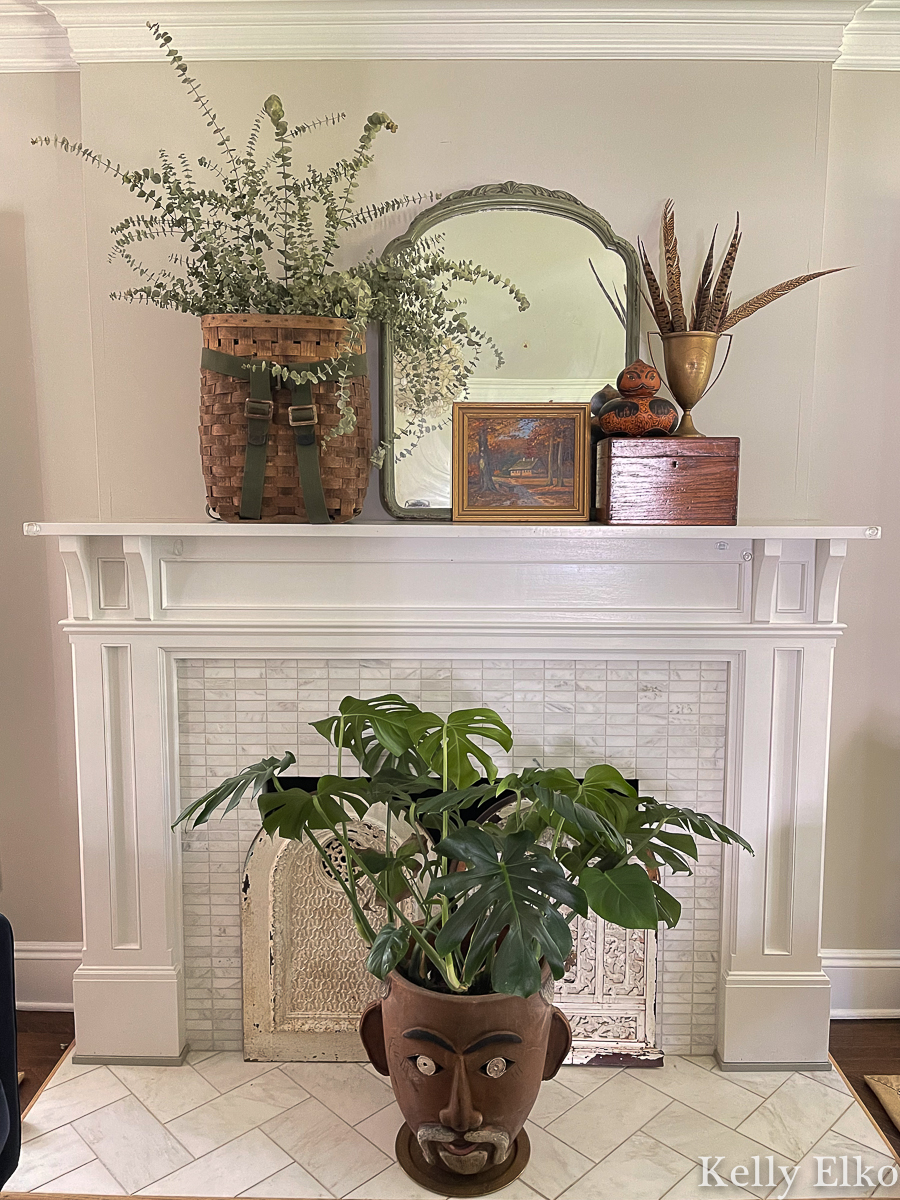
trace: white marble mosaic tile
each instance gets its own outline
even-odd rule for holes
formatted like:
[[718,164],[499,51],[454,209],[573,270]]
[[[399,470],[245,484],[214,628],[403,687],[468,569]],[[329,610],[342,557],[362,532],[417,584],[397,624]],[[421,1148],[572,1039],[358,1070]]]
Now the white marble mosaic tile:
[[[593,763],[608,762],[640,782],[643,792],[722,817],[728,668],[724,661],[589,659],[180,659],[177,669],[179,714],[181,802],[185,804],[253,760],[289,749],[297,755],[298,773],[313,776],[335,769],[335,753],[308,724],[334,711],[344,696],[395,692],[435,712],[481,705],[495,709],[514,730],[514,754],[495,756],[501,767],[565,766],[580,774]],[[243,859],[260,825],[256,805],[247,802],[227,818],[183,834],[183,882],[187,1032],[194,1050],[239,1050],[242,1042],[239,888]],[[693,877],[668,877],[667,886],[683,904],[680,926],[660,934],[658,1017],[662,1047],[672,1054],[709,1054],[714,1047],[719,934],[721,849],[703,848]]]

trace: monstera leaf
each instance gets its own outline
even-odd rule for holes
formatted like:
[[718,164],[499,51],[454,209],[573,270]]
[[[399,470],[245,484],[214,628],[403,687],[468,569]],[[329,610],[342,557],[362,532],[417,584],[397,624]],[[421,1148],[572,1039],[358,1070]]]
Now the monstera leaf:
[[645,869],[637,863],[627,863],[603,872],[595,868],[587,868],[580,873],[579,881],[591,908],[606,921],[627,928],[656,928],[658,921],[657,902],[652,883]]
[[[368,805],[349,789],[335,797],[333,785],[328,784],[323,788],[313,794],[298,787],[260,794],[258,801],[264,830],[271,835],[278,833],[285,838],[300,841],[308,830],[335,830],[344,824],[363,816]],[[332,780],[336,777],[322,777],[326,780]]]
[[235,777],[230,777],[186,807],[178,817],[173,827],[192,818],[194,827],[207,822],[214,811],[225,804],[222,816],[226,815],[238,806],[249,788],[252,797],[256,798],[270,780],[297,762],[292,752],[286,752],[282,758],[269,757],[247,767]]
[[340,703],[338,714],[312,723],[312,727],[335,746],[342,745],[359,763],[365,773],[371,773],[386,754],[395,759],[403,759],[412,749],[413,739],[409,726],[410,718],[420,713],[420,709],[397,694],[387,694],[367,700],[346,696]]
[[[487,752],[472,739],[477,737],[497,743],[507,752],[512,748],[512,733],[496,712],[489,709],[466,709],[451,713],[446,721],[433,713],[420,713],[410,718],[409,727],[414,739],[414,748],[433,772],[443,779],[444,775],[459,789],[471,787],[484,776],[492,783],[497,777],[497,768]],[[480,765],[480,770],[473,765],[473,759]]]
[[405,955],[410,941],[409,933],[403,928],[386,923],[376,936],[366,960],[366,969],[377,978],[383,980],[397,965]]
[[540,988],[540,957],[545,957],[555,977],[561,977],[572,943],[568,924],[554,906],[554,901],[584,915],[587,911],[583,893],[567,879],[562,868],[547,852],[536,846],[531,834],[523,831],[509,836],[499,845],[482,830],[467,827],[440,841],[435,852],[467,864],[468,869],[432,880],[427,899],[443,896],[457,901],[457,906],[435,938],[435,949],[441,956],[460,949],[466,939],[470,938],[464,965],[464,982],[469,985],[482,967],[490,949],[498,945],[490,974],[494,991],[528,997]]

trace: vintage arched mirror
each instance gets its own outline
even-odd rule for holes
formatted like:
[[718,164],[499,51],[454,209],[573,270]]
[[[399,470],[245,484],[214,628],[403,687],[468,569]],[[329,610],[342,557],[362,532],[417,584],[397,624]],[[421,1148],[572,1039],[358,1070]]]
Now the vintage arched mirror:
[[453,400],[491,401],[588,400],[639,355],[638,260],[633,246],[613,232],[605,218],[567,193],[507,182],[454,193],[416,217],[407,233],[387,247],[388,256],[422,238],[438,238],[448,259],[471,260],[511,281],[528,297],[529,307],[523,312],[504,290],[482,282],[454,289],[472,323],[492,337],[505,359],[499,369],[492,353],[484,353],[475,362],[464,392],[457,392],[452,371],[447,371],[448,383],[422,408],[408,392],[403,361],[395,352],[389,326],[383,329],[381,381],[382,440],[387,446],[381,476],[381,499],[391,515],[404,519],[451,519],[451,420]]

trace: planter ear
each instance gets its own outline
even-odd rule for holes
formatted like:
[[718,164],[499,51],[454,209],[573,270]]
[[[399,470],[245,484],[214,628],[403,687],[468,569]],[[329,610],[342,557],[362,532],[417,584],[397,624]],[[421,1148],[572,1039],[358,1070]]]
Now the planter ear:
[[368,1005],[360,1018],[359,1035],[370,1062],[381,1075],[388,1076],[389,1070],[385,1045],[382,1008],[382,1000],[377,1000]]
[[557,1073],[571,1050],[572,1042],[572,1033],[570,1025],[566,1017],[559,1008],[553,1007],[544,1068],[542,1077],[544,1081],[552,1079]]

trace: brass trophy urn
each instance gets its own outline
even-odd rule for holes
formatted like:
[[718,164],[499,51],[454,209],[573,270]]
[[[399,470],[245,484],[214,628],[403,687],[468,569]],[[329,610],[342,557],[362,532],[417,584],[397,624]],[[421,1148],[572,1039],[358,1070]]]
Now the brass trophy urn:
[[669,388],[676,402],[683,411],[682,419],[671,436],[686,438],[694,438],[707,436],[697,430],[692,420],[692,410],[708,389],[720,334],[713,331],[687,331],[661,334],[666,377]]
[[719,336],[729,336],[729,345],[719,371],[720,376],[731,348],[730,330],[741,321],[802,285],[843,268],[828,269],[797,276],[767,289],[735,308],[731,307],[730,281],[741,238],[739,216],[717,275],[714,269],[715,251],[715,232],[711,240],[691,305],[686,309],[682,287],[681,266],[675,230],[674,202],[670,199],[665,202],[661,224],[664,273],[658,280],[642,242],[638,239],[639,254],[647,288],[646,298],[656,323],[662,343],[668,387],[683,410],[682,419],[671,436],[686,438],[705,437],[694,426],[691,411],[719,377],[709,383]]

